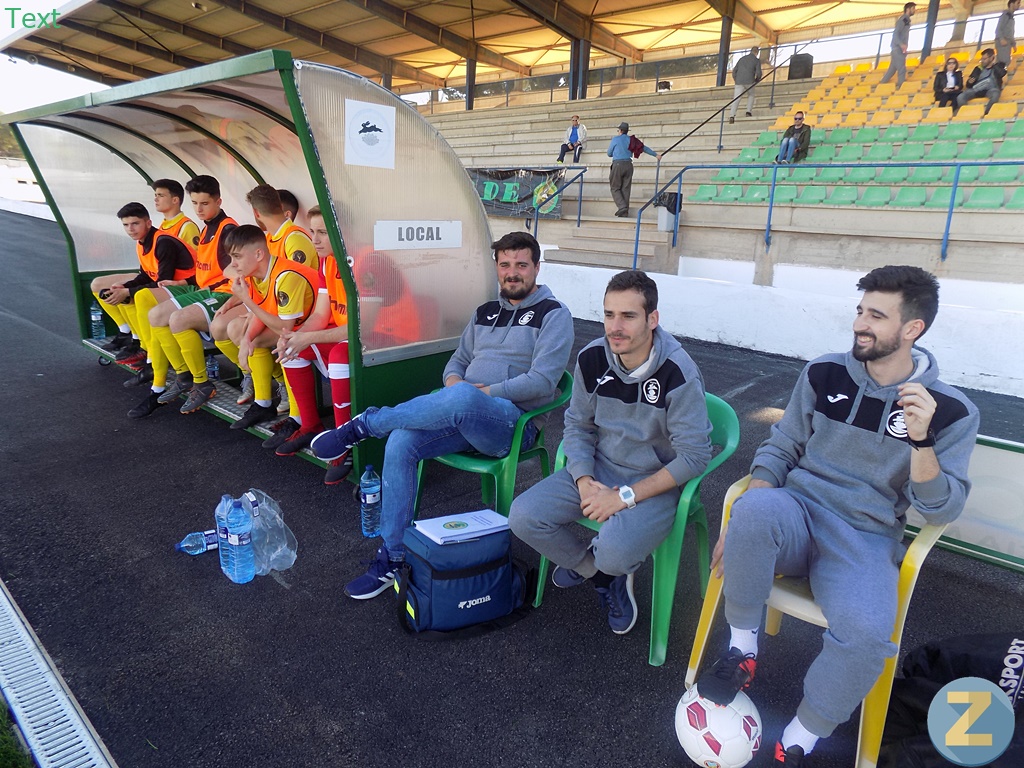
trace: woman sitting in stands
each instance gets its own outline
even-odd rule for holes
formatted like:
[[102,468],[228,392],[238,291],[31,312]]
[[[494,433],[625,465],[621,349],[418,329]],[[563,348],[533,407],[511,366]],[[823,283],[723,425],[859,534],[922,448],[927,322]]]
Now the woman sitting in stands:
[[939,107],[951,106],[955,108],[958,95],[963,91],[963,75],[958,66],[957,58],[950,57],[946,59],[945,70],[936,74],[933,87],[935,97]]
[[794,124],[785,130],[776,162],[782,164],[794,163],[805,158],[808,154],[811,135],[811,129],[805,122],[805,116],[803,112],[799,111],[794,114]]

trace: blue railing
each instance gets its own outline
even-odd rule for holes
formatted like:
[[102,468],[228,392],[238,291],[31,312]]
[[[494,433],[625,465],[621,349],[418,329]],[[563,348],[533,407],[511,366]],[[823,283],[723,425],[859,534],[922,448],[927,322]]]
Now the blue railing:
[[[577,207],[576,228],[581,227],[581,218],[583,199],[583,192],[584,176],[588,169],[586,166],[580,166],[575,174],[561,185],[550,197],[558,196],[566,189],[578,180],[579,184]],[[531,209],[527,209],[527,227],[534,237],[538,239],[538,235],[540,216],[540,212],[539,208],[544,206],[542,202],[541,206],[532,206]],[[533,211],[532,218],[533,220],[532,231],[529,224],[530,218],[529,210]],[[574,166],[568,166],[565,170],[572,170]],[[563,166],[553,166],[555,170]]]
[[[967,167],[1014,166],[1024,165],[1024,159],[1018,160],[1005,160],[949,162],[826,163],[770,164],[706,164],[685,166],[663,186],[657,189],[654,195],[637,210],[633,262],[633,268],[637,269],[641,220],[644,211],[649,207],[674,185],[682,207],[682,178],[685,173],[696,170],[737,169],[771,169],[770,189],[767,201],[768,207],[764,238],[766,250],[770,250],[772,219],[779,173],[798,168],[820,169],[827,168],[883,168],[893,167],[910,168],[937,167],[954,169],[946,221],[942,237],[941,256],[943,261],[947,258],[950,229],[957,198],[961,169]],[[672,247],[677,247],[680,216],[676,215],[673,231]],[[814,185],[813,179],[800,186]],[[858,188],[871,185],[857,184]],[[944,184],[936,188],[945,188]]]

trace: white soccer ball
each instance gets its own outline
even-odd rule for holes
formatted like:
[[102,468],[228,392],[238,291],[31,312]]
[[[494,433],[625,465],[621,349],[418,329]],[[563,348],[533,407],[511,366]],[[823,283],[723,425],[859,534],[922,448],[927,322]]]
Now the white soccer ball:
[[761,719],[755,706],[745,693],[739,692],[729,706],[720,706],[700,696],[696,686],[692,686],[682,697],[677,706],[675,716],[675,728],[678,741],[690,759],[703,768],[741,768],[751,761],[760,748],[762,737]]

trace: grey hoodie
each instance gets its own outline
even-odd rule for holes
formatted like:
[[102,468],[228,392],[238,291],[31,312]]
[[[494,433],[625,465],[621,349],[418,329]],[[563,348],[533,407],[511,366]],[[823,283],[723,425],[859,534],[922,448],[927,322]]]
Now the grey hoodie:
[[868,376],[865,365],[848,352],[825,355],[807,364],[797,383],[782,419],[772,427],[770,436],[758,449],[752,463],[753,476],[789,490],[836,513],[856,529],[902,538],[907,507],[912,505],[931,523],[951,522],[961,513],[970,487],[967,471],[979,424],[979,411],[962,393],[940,381],[935,357],[918,346],[913,351],[916,369],[908,380],[922,383],[938,404],[930,426],[938,439],[934,448],[941,470],[939,477],[925,483],[913,483],[909,477],[911,451],[899,402],[898,384],[881,387]]
[[481,305],[463,332],[458,347],[444,370],[442,381],[454,374],[473,384],[489,385],[491,396],[508,399],[521,409],[527,411],[549,403],[554,399],[557,384],[568,363],[574,339],[572,316],[566,306],[557,300],[547,286],[541,286],[516,306],[501,298]]
[[589,475],[606,484],[633,483],[666,467],[679,486],[703,472],[711,457],[710,433],[711,427],[707,414],[702,377],[696,365],[674,337],[658,326],[654,334],[654,360],[640,378],[623,370],[603,337],[592,342],[581,351],[577,360],[572,397],[565,418],[564,443],[568,471],[574,480]]

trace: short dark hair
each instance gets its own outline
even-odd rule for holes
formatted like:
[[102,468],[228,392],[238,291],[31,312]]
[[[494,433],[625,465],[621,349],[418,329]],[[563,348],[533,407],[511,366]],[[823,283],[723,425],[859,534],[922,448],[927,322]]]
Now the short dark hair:
[[530,251],[533,263],[537,265],[540,259],[540,246],[536,239],[528,232],[519,231],[508,233],[496,241],[491,244],[495,261],[497,261],[498,253],[506,250],[515,251],[526,249]]
[[982,54],[983,56],[988,55],[995,56],[996,54],[995,50],[992,48],[987,48],[982,50]]
[[138,202],[131,202],[119,208],[117,215],[118,219],[131,218],[151,219],[150,215],[146,207],[142,204]]
[[298,199],[293,193],[286,189],[278,189],[277,191],[284,210],[289,211],[293,213],[293,218],[297,216],[300,210]]
[[925,326],[921,336],[926,332],[933,322],[938,310],[939,296],[939,284],[934,275],[919,267],[904,265],[888,265],[873,270],[859,280],[857,289],[864,292],[901,293],[901,321],[905,323],[920,318]]
[[904,5],[904,12],[911,9],[912,8],[916,8],[916,3],[912,2],[909,2]]
[[276,189],[270,185],[266,184],[262,184],[255,187],[246,194],[246,201],[255,210],[260,214],[273,215],[279,215],[283,213],[283,208],[280,195]]
[[185,189],[188,194],[197,193],[204,193],[216,198],[221,198],[221,193],[219,181],[215,177],[208,175],[199,175],[190,180],[186,185]]
[[172,197],[177,197],[180,201],[184,201],[184,190],[181,184],[175,180],[171,179],[158,179],[151,184],[151,188],[155,191],[158,189],[166,189]]
[[658,288],[656,282],[644,272],[639,270],[626,270],[613,276],[607,285],[605,295],[611,292],[620,292],[631,290],[639,292],[642,297],[646,316],[658,309]]
[[230,231],[225,240],[225,251],[229,254],[233,251],[249,245],[258,244],[267,245],[266,235],[257,225],[245,224],[237,227]]

